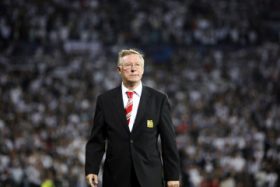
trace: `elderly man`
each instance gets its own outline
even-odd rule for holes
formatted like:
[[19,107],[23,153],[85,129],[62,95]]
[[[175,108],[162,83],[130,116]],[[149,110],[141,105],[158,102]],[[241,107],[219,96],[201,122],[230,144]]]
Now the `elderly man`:
[[[86,146],[86,162],[85,167],[86,177],[89,183],[92,187],[96,187],[98,183],[98,174],[102,158],[105,151],[105,143],[107,139],[106,157],[104,165],[103,182],[103,187],[179,187],[179,158],[175,141],[175,134],[171,118],[169,102],[166,95],[146,86],[143,86],[141,81],[144,71],[144,59],[142,54],[135,50],[130,49],[128,50],[122,50],[119,54],[118,64],[117,69],[122,79],[122,84],[117,87],[102,94],[98,97],[91,135]],[[159,145],[158,139],[159,135],[161,140]]]

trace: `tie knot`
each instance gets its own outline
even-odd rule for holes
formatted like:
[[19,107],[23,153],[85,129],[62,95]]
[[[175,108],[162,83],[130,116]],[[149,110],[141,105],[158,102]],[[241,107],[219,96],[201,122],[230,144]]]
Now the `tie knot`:
[[130,97],[130,100],[133,96],[133,93],[135,92],[132,91],[128,91],[126,92],[129,99]]

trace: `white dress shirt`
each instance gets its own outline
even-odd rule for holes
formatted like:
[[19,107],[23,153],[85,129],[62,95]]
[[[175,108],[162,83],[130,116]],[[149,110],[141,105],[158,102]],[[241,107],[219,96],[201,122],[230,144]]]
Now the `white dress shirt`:
[[134,90],[130,90],[124,86],[123,82],[122,85],[122,93],[124,109],[126,106],[128,101],[128,97],[126,93],[128,91],[132,91],[134,92],[133,97],[133,105],[130,120],[128,125],[129,127],[130,132],[131,132],[134,124],[137,113],[140,100],[140,98],[142,93],[142,89],[143,87],[141,82]]

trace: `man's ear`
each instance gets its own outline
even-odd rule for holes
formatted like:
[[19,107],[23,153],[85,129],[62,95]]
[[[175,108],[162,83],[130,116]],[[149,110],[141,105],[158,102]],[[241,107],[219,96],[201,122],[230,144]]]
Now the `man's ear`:
[[117,70],[119,74],[121,74],[121,70],[119,66],[117,66]]

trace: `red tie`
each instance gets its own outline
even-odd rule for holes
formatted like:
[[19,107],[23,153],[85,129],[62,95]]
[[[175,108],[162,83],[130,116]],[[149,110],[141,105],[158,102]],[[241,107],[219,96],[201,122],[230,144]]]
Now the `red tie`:
[[128,97],[128,101],[125,109],[126,113],[126,115],[127,123],[129,124],[130,119],[132,111],[133,105],[133,92],[131,91],[127,91],[126,93]]

